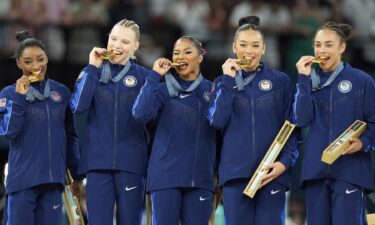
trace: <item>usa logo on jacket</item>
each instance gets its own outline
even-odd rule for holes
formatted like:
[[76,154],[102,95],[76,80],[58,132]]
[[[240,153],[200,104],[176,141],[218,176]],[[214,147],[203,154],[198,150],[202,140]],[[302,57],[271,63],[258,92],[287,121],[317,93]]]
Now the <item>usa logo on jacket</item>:
[[126,76],[123,80],[124,85],[128,87],[133,87],[137,84],[137,80],[134,76],[128,75],[130,76]]
[[268,91],[272,89],[272,82],[269,80],[261,80],[258,85],[260,89],[264,91]]
[[338,86],[338,90],[343,93],[349,93],[347,92],[351,91],[352,87],[352,83],[351,82],[347,80],[344,80],[340,82]]

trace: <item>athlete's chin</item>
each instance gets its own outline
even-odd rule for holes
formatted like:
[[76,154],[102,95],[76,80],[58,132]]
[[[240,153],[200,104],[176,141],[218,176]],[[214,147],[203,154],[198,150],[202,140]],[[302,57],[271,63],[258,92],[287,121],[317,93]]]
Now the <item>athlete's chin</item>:
[[129,58],[127,57],[116,57],[110,61],[114,64],[118,64],[125,65],[125,64]]
[[333,71],[334,68],[332,64],[331,64],[325,63],[327,64],[321,64],[320,66],[322,70],[326,72],[330,72]]
[[178,70],[178,73],[180,77],[185,78],[190,76],[188,75],[192,73],[192,71],[186,70]]

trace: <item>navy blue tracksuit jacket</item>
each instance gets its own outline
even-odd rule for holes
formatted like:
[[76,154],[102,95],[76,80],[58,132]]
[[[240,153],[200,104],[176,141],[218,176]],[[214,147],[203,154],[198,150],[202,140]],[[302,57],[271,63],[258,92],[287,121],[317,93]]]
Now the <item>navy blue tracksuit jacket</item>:
[[[145,176],[147,167],[148,157],[148,134],[143,123],[135,121],[131,113],[132,106],[145,80],[145,76],[149,73],[147,69],[132,62],[131,67],[122,80],[115,82],[109,81],[107,85],[99,81],[103,67],[97,68],[93,65],[89,65],[83,69],[75,85],[75,90],[71,102],[71,107],[74,113],[83,113],[88,111],[87,128],[85,141],[79,167],[79,173],[84,174],[91,170],[116,170],[130,172],[141,176]],[[113,77],[123,69],[124,65],[110,64],[111,71]]]
[[[245,86],[244,91],[238,91],[235,83],[235,79],[227,75],[222,75],[215,80],[216,89],[211,99],[210,108],[208,118],[212,126],[222,130],[223,136],[223,143],[219,165],[219,184],[222,185],[227,181],[239,178],[251,178],[283,124],[285,120],[290,120],[291,113],[292,91],[292,84],[290,78],[284,73],[271,69],[263,64],[262,70],[258,71],[251,83]],[[294,163],[298,155],[296,147],[296,139],[293,135],[283,148],[277,160],[281,162],[287,169]],[[289,173],[286,172],[276,179],[276,182],[289,187]],[[250,76],[244,70],[244,77]]]
[[[293,110],[294,112],[294,119],[298,126],[309,128],[309,132],[306,138],[305,143],[302,176],[302,182],[308,180],[324,178],[328,177],[349,182],[360,186],[369,190],[373,190],[374,184],[371,172],[371,162],[369,150],[373,149],[375,137],[375,85],[374,81],[368,74],[345,63],[343,70],[329,86],[317,91],[312,91],[310,76],[299,75]],[[341,156],[331,165],[321,162],[322,151],[356,120],[361,120],[367,123],[367,129],[360,138],[363,145],[363,150],[354,154],[349,154]],[[329,74],[323,74],[321,77],[323,84],[328,77]]]
[[[157,120],[157,125],[148,168],[147,181],[147,187],[148,191],[152,191],[170,188],[187,187],[192,187],[201,188],[214,191],[214,183],[213,179],[214,175],[215,153],[215,130],[209,124],[206,118],[209,104],[208,102],[209,92],[211,88],[211,82],[204,79],[193,92],[182,92],[176,97],[170,97],[165,83],[159,84],[160,76],[157,72],[151,71],[150,75],[146,78],[146,82],[133,107],[133,114],[136,119],[140,121],[145,122],[152,120]],[[178,78],[178,81],[183,88],[186,88],[192,83]]]
[[[8,193],[24,190],[41,184],[54,183],[65,184],[66,167],[70,168],[73,174],[75,174],[79,156],[78,139],[75,129],[72,113],[69,107],[70,97],[70,91],[66,86],[50,79],[48,79],[50,86],[50,97],[42,101],[37,100],[31,103],[25,100],[26,96],[15,92],[15,84],[5,87],[0,94],[0,135],[4,136],[8,139],[10,144],[9,151],[9,167],[6,187]],[[42,94],[47,81],[30,84]]]

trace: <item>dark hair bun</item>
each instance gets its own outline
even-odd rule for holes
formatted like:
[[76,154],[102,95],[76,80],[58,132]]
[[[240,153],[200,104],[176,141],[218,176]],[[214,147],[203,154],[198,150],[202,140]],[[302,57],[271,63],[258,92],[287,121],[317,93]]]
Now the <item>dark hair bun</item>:
[[350,38],[352,34],[352,27],[348,24],[339,24],[339,27],[343,34],[345,39],[346,40],[350,39]]
[[256,26],[260,26],[260,21],[259,17],[255,16],[245,16],[247,17],[242,17],[239,21],[239,26],[241,26],[245,24],[256,25]]
[[31,38],[32,37],[29,32],[30,31],[25,30],[24,31],[16,32],[16,37],[19,42],[21,42],[28,38]]

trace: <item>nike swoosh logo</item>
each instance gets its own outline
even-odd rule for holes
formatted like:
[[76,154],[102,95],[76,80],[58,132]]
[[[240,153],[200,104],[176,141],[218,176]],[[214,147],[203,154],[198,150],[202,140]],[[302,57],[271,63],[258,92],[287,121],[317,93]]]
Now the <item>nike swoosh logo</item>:
[[210,198],[207,198],[209,197],[205,198],[201,196],[200,196],[199,200],[202,201],[208,200]]
[[58,205],[53,205],[53,208],[54,210],[60,207],[62,205],[60,204],[56,204]]
[[191,95],[189,94],[182,95],[181,93],[180,98],[182,99],[187,97]]
[[359,190],[360,189],[349,190],[347,188],[345,193],[348,194],[350,194]]
[[125,191],[130,191],[137,188],[139,186],[130,187],[126,186],[125,189]]
[[277,193],[281,191],[282,190],[275,190],[277,191],[271,190],[271,195],[277,194]]

